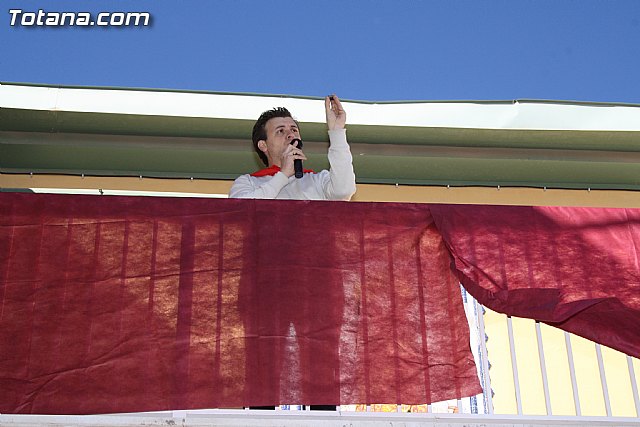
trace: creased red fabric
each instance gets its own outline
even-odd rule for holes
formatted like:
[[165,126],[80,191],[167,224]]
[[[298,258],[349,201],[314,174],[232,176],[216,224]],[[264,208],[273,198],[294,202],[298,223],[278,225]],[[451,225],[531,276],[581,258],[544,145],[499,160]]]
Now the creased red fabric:
[[282,404],[424,403],[477,394],[480,388],[469,346],[469,334],[456,278],[449,268],[450,258],[426,205],[327,202],[181,199],[0,193],[0,413],[82,414]]
[[500,206],[432,205],[431,211],[441,232],[455,259],[455,267],[464,286],[479,302],[496,311],[511,315],[536,319],[639,358],[640,356],[640,210],[566,207],[522,207]]

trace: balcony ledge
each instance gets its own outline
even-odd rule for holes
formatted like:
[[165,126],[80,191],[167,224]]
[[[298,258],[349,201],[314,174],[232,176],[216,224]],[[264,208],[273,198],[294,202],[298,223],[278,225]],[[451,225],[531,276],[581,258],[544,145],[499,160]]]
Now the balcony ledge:
[[377,426],[427,426],[470,427],[493,426],[497,427],[518,426],[546,426],[550,427],[571,426],[639,426],[640,422],[637,418],[609,417],[543,416],[487,415],[431,413],[417,414],[395,413],[370,413],[303,411],[282,411],[206,410],[204,411],[183,411],[125,414],[80,416],[58,415],[20,415],[0,414],[0,425],[25,427],[38,426],[174,426],[312,426],[350,426],[354,427]]

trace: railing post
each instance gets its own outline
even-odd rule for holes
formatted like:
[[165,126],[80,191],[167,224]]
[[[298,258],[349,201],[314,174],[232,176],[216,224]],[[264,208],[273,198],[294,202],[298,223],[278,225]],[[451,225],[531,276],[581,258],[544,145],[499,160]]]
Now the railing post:
[[494,414],[492,391],[490,377],[487,344],[487,335],[486,337],[484,318],[485,308],[474,299],[475,310],[479,328],[480,336],[479,342],[481,370],[483,383],[482,384],[484,401],[489,414]]
[[608,389],[604,367],[603,357],[602,356],[601,345],[596,343],[595,345],[599,369],[604,401],[607,415],[610,418],[612,414],[609,396]]
[[543,385],[547,415],[552,415],[552,409],[551,405],[546,364],[541,331],[540,322],[536,321],[535,323],[538,349]]
[[574,361],[570,336],[569,332],[564,332],[566,349],[567,349],[567,355],[569,364],[571,381],[572,385],[573,394],[576,416],[581,416],[581,408],[577,384]]
[[640,418],[640,402],[637,383],[633,363],[633,359],[627,355],[626,357],[630,378],[634,401],[636,412],[636,416]]
[[507,319],[508,332],[511,357],[515,393],[517,408],[517,415],[522,415],[523,414],[518,372],[515,346],[513,329],[511,316],[508,316]]

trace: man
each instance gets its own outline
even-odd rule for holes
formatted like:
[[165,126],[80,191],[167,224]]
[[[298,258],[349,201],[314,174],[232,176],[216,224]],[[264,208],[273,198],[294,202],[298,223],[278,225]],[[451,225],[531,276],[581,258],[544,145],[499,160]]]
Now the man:
[[294,177],[294,159],[304,160],[308,159],[296,141],[292,146],[291,141],[297,138],[301,139],[299,126],[287,109],[281,107],[266,111],[259,117],[254,126],[252,136],[254,148],[267,167],[252,174],[243,175],[236,179],[230,191],[229,197],[234,198],[319,200],[350,200],[356,189],[350,149],[346,139],[346,114],[337,96],[333,95],[325,97],[325,108],[330,144],[328,155],[330,170],[323,170],[317,174],[307,170],[300,179]]
[[[310,260],[298,259],[302,254],[288,245],[294,243],[285,238],[281,243],[282,252],[261,251],[260,262],[268,264],[280,264],[283,258],[296,267],[290,276],[277,273],[244,278],[239,296],[245,319],[246,336],[261,339],[248,339],[246,343],[246,364],[256,377],[253,382],[261,385],[249,393],[262,404],[274,400],[282,370],[287,368],[272,354],[282,354],[291,324],[294,328],[302,322],[298,310],[289,310],[287,306],[267,307],[264,312],[259,309],[262,294],[275,295],[283,289],[300,292],[300,300],[306,299],[306,314],[312,316],[319,327],[312,331],[296,330],[302,336],[296,356],[301,359],[299,369],[312,372],[315,377],[323,378],[325,382],[316,380],[314,384],[324,387],[322,395],[317,389],[315,394],[325,396],[325,403],[339,401],[339,385],[334,379],[336,370],[327,360],[336,361],[339,338],[338,331],[330,326],[340,323],[343,309],[340,304],[327,305],[327,299],[341,301],[342,288],[319,290],[312,298],[308,298],[309,292],[304,290],[305,274],[326,275],[328,284],[338,282],[333,276],[338,272],[329,268],[322,268],[322,262],[330,264],[329,255],[312,268],[306,265]],[[323,170],[318,174],[306,170],[302,178],[294,177],[294,159],[308,160],[298,143],[290,144],[295,139],[301,139],[299,126],[286,108],[276,108],[264,112],[255,123],[252,135],[254,148],[267,167],[252,174],[243,175],[236,179],[228,195],[232,198],[321,200],[350,200],[356,189],[352,158],[346,138],[346,114],[337,96],[333,95],[325,97],[325,108],[330,144],[328,155],[331,170]],[[272,228],[279,228],[278,217],[272,217],[260,222],[264,238],[258,238],[257,242],[273,241]],[[310,405],[314,410],[336,410],[334,405]],[[330,234],[310,237],[309,241],[320,239],[333,239]],[[274,406],[250,406],[254,409],[274,409]],[[308,388],[310,384],[301,384],[302,389]],[[288,224],[289,229],[295,228],[296,224]],[[243,297],[245,292],[252,296]]]

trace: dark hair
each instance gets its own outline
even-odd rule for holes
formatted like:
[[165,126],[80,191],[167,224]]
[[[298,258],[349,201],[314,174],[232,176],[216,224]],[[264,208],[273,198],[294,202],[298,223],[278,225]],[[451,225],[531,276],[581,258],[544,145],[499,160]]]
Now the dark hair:
[[292,117],[291,113],[284,107],[277,107],[262,113],[254,125],[252,133],[252,138],[254,149],[257,153],[265,165],[268,166],[268,159],[265,153],[260,150],[258,146],[258,141],[267,139],[266,128],[266,124],[270,119],[278,117]]

